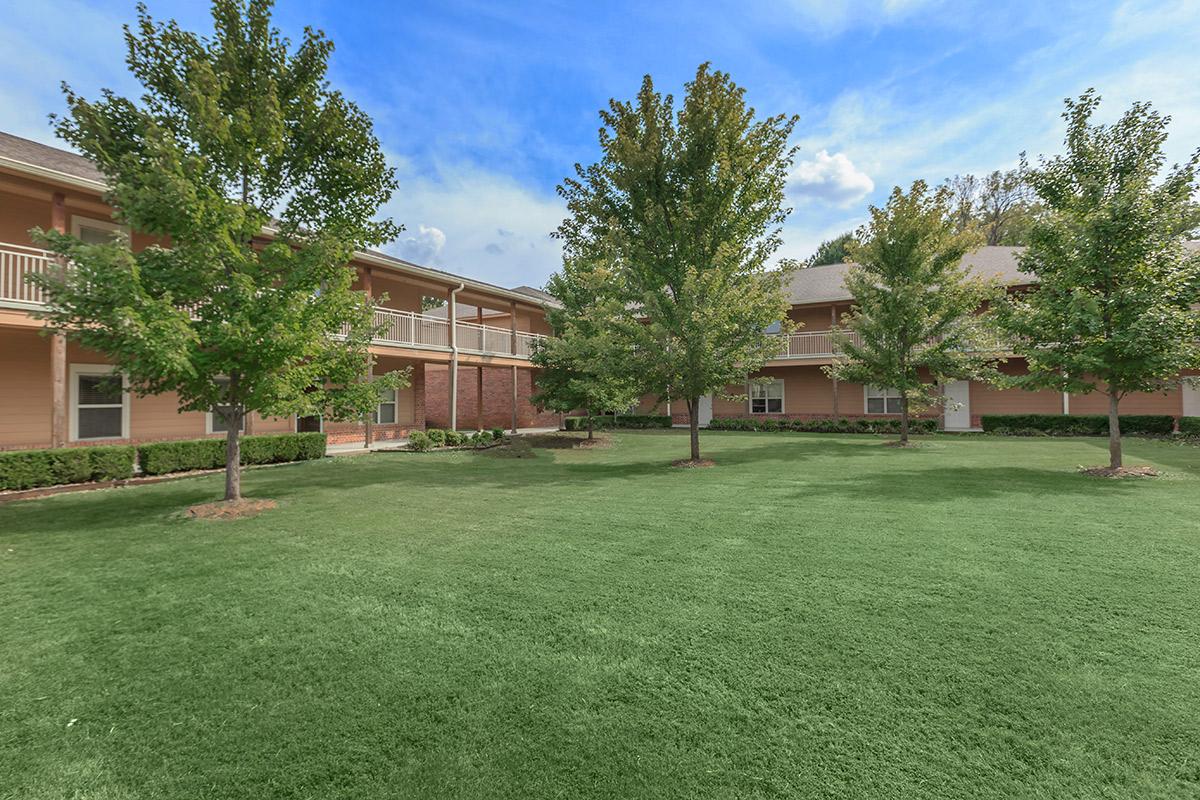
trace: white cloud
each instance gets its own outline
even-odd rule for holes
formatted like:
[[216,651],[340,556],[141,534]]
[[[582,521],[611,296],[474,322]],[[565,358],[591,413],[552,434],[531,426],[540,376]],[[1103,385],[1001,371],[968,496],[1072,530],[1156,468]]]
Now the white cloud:
[[394,252],[402,258],[420,264],[432,264],[437,260],[446,241],[446,237],[443,231],[435,227],[419,224],[416,235],[404,236],[395,242],[392,248]]
[[509,287],[524,284],[539,286],[561,265],[561,246],[550,236],[565,215],[565,209],[555,195],[537,192],[509,177],[470,164],[438,165],[432,174],[418,174],[406,164],[397,169],[400,187],[383,212],[408,228],[398,240],[382,249],[415,262]]
[[874,183],[870,176],[858,169],[844,153],[829,154],[827,150],[818,150],[813,159],[797,162],[789,176],[788,187],[794,195],[811,197],[843,206],[859,201],[874,190]]

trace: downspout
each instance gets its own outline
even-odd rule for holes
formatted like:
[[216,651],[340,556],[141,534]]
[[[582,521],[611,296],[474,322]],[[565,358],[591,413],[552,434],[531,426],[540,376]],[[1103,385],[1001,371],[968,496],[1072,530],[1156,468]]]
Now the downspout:
[[465,288],[465,284],[461,281],[458,286],[449,291],[448,297],[449,340],[451,352],[451,361],[448,378],[449,394],[449,430],[457,430],[457,395],[458,373],[457,318],[456,295]]

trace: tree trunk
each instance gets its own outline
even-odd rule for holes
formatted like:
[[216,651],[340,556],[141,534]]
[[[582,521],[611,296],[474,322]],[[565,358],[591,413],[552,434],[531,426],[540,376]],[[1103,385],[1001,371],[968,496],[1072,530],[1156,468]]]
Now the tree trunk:
[[901,445],[906,445],[909,441],[909,404],[906,392],[902,392],[900,397],[901,405],[900,434],[900,441]]
[[227,427],[226,448],[226,470],[225,501],[241,500],[240,481],[241,470],[240,465],[240,431],[244,414],[241,405],[231,407],[230,419],[226,420]]
[[594,421],[591,409],[589,408],[584,410],[587,416],[587,422],[588,440],[590,441],[594,439]]
[[1110,390],[1109,395],[1109,442],[1110,468],[1117,469],[1122,467],[1122,456],[1121,437],[1118,408],[1119,398],[1116,392]]
[[699,404],[699,398],[692,398],[687,401],[687,405],[689,416],[689,425],[691,460],[697,463],[700,459],[698,418]]

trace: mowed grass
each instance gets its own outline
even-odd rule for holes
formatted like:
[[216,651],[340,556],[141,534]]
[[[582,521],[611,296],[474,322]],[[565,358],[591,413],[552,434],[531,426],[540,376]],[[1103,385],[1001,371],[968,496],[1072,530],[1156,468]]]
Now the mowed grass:
[[179,510],[219,495],[220,476],[0,506],[0,796],[15,798],[561,798],[674,797],[935,798],[1161,798],[1200,796],[1200,448],[1130,441],[1127,461],[1162,467],[1161,479],[1114,481],[1082,477],[1074,468],[1105,462],[1105,441],[931,437],[913,451],[885,448],[877,437],[713,433],[701,437],[714,469],[672,470],[665,463],[686,454],[686,437],[675,432],[618,433],[607,450],[543,450],[527,461],[471,453],[385,454],[247,472],[248,496],[276,498],[281,507],[258,518],[228,522],[181,520]]

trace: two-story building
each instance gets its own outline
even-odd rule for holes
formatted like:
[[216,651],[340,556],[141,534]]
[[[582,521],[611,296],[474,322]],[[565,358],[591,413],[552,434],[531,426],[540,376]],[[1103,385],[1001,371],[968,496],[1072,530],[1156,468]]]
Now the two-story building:
[[[779,355],[749,378],[771,376],[772,382],[728,386],[724,396],[718,393],[701,399],[700,422],[705,426],[713,417],[845,418],[898,416],[900,399],[892,389],[835,381],[821,369],[834,361],[834,338],[830,332],[850,310],[852,299],[843,282],[850,265],[841,263],[796,270],[787,289],[791,306],[788,317],[801,326],[794,333],[780,335]],[[940,413],[946,430],[967,430],[978,428],[981,415],[1030,413],[1049,414],[1107,414],[1107,396],[1097,393],[1083,395],[1001,388],[977,381],[953,381],[942,388],[950,403],[929,413]],[[998,281],[1012,292],[1029,287],[1032,278],[1018,269],[1019,247],[983,247],[963,257],[970,274]],[[1200,391],[1185,383],[1159,393],[1130,395],[1121,401],[1122,414],[1200,415]],[[656,410],[669,412],[678,424],[687,421],[684,405],[645,397],[639,407],[644,414]],[[1024,360],[1010,354],[1000,370],[1009,374],[1021,374],[1026,368]],[[1188,242],[1189,248],[1200,249],[1200,242]]]
[[[47,270],[51,258],[33,243],[28,231],[35,227],[69,232],[87,241],[104,241],[121,229],[105,201],[105,179],[89,160],[70,152],[0,132],[0,449],[68,446],[77,444],[133,442],[223,435],[221,419],[210,412],[180,412],[173,393],[144,397],[106,390],[111,383],[102,379],[114,370],[105,355],[85,350],[67,336],[50,333],[36,314],[46,299],[25,280],[27,273]],[[371,346],[378,372],[412,367],[410,387],[382,393],[374,418],[358,422],[335,422],[314,418],[265,419],[252,414],[246,423],[246,433],[325,430],[331,442],[368,442],[402,437],[429,424],[463,428],[553,425],[558,419],[531,406],[535,372],[529,358],[536,340],[548,332],[543,310],[553,299],[530,287],[508,289],[371,251],[358,253],[347,268],[356,270],[356,287],[376,298],[375,317],[382,330]],[[126,231],[135,250],[151,245],[152,240],[136,231]],[[445,304],[426,313],[429,297]]]

